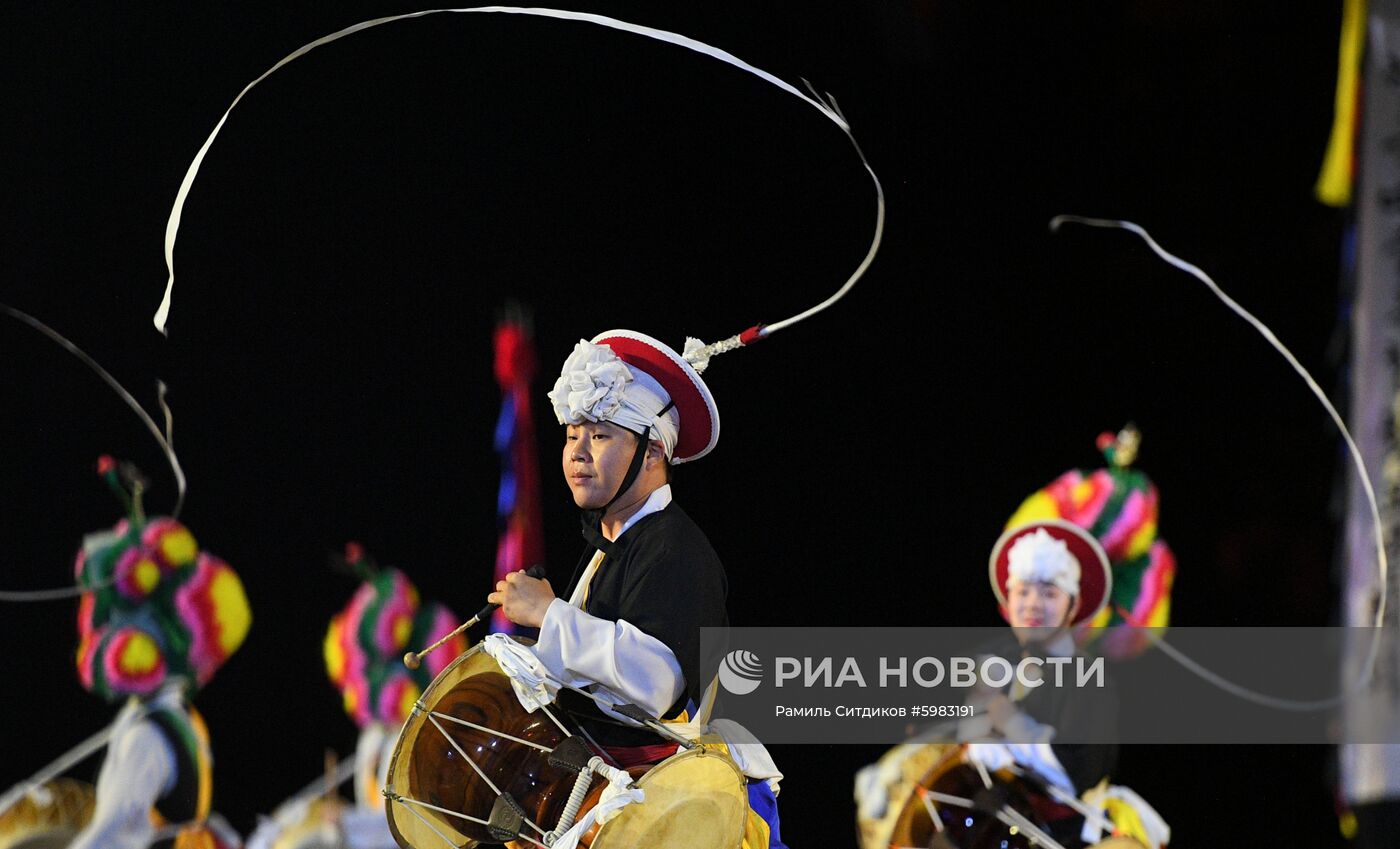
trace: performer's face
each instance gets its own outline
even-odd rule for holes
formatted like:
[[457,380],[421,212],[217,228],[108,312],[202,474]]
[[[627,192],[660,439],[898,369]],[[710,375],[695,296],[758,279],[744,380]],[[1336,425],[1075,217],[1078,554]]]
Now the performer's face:
[[[1057,629],[1065,624],[1074,598],[1053,583],[1011,579],[1007,587],[1007,605],[1011,626],[1016,629],[1034,629],[1027,636],[1043,636],[1048,632],[1040,629]],[[1042,631],[1038,635],[1034,631]]]
[[610,422],[567,425],[562,457],[563,472],[578,507],[582,509],[600,509],[612,499],[625,476],[637,445],[636,437],[626,430]]

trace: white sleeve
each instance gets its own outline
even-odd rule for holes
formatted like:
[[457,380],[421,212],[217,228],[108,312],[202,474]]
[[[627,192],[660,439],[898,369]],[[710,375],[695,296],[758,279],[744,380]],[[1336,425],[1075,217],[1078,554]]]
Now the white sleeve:
[[673,706],[685,689],[682,671],[672,651],[663,643],[624,620],[612,621],[597,618],[558,598],[549,605],[540,627],[534,652],[551,675],[566,684],[579,688],[596,683],[635,704],[651,715],[660,717]]
[[1006,740],[1016,743],[1027,744],[1043,744],[1048,743],[1055,737],[1055,730],[1053,726],[1038,722],[1028,714],[1018,708],[1006,722],[997,729]]
[[1010,743],[1005,745],[1017,763],[1034,770],[1040,778],[1058,786],[1071,796],[1077,796],[1074,786],[1049,743]]
[[150,821],[150,813],[155,804],[173,785],[176,775],[175,756],[166,737],[149,721],[141,720],[113,739],[98,777],[95,810],[92,820],[68,849],[145,849],[154,831]]

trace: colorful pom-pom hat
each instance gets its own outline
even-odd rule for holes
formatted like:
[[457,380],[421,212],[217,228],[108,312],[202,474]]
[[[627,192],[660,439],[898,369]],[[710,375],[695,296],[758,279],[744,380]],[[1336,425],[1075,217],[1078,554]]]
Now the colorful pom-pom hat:
[[347,714],[362,728],[374,721],[400,726],[408,717],[424,688],[454,659],[468,648],[465,636],[458,634],[441,650],[427,654],[420,669],[410,671],[401,660],[410,647],[429,645],[453,631],[459,621],[447,607],[438,603],[421,603],[416,587],[398,569],[379,569],[358,544],[346,545],[345,564],[364,579],[345,608],[331,620],[323,645],[327,673],[332,683],[340,690]]
[[1078,567],[1076,576],[1078,605],[1071,625],[1078,625],[1094,618],[1105,605],[1112,585],[1112,576],[1108,556],[1095,538],[1074,524],[1059,520],[1046,520],[1017,525],[1006,530],[994,545],[989,560],[989,577],[1003,617],[1009,619],[1007,608],[1007,586],[1011,577],[1013,553],[1018,543],[1042,536],[1062,545]]
[[84,688],[112,702],[128,696],[146,697],[158,691],[168,681],[181,679],[190,694],[209,683],[215,673],[243,643],[252,620],[245,592],[237,573],[217,556],[200,550],[189,529],[171,517],[146,518],[141,507],[139,482],[129,494],[118,479],[116,462],[104,457],[99,462],[99,471],[127,505],[130,514],[109,530],[87,535],[75,560],[76,581],[87,590],[80,596],[77,623],[79,643],[76,658],[79,679]]
[[1166,542],[1158,537],[1159,491],[1145,474],[1132,468],[1141,440],[1140,433],[1130,424],[1117,434],[1101,433],[1096,444],[1109,464],[1104,469],[1068,471],[1028,497],[1007,521],[1008,528],[1039,520],[1059,519],[1085,529],[1095,537],[1109,557],[1113,575],[1112,593],[1107,604],[1080,634],[1086,640],[1098,635],[1100,653],[1116,659],[1136,656],[1153,644],[1145,629],[1168,626],[1171,590],[1176,572],[1175,558]]

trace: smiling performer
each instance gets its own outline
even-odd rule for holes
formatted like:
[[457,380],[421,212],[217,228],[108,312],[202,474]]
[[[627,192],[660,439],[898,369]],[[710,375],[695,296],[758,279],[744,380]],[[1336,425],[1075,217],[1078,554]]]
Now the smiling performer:
[[[585,547],[566,598],[556,598],[549,582],[513,572],[489,597],[516,624],[540,628],[534,652],[551,676],[574,687],[602,687],[664,720],[696,726],[707,723],[713,683],[700,680],[699,628],[725,626],[727,582],[720,560],[702,531],[673,499],[669,467],[705,456],[717,443],[720,422],[715,402],[696,367],[666,345],[640,333],[618,329],[577,344],[549,396],[565,434],[561,466],[574,501],[581,510]],[[567,691],[560,701],[574,711],[586,730],[621,766],[658,762],[676,751],[677,746]],[[750,741],[745,748],[751,815],[744,846],[781,848],[776,805],[777,772],[761,747]],[[686,345],[692,356],[699,342]]]
[[[1073,626],[1093,619],[1105,603],[1112,585],[1109,559],[1095,539],[1082,529],[1067,522],[1052,520],[1016,526],[1005,532],[993,548],[989,568],[992,587],[1023,657],[1066,658],[1081,655],[1072,632]],[[1034,769],[1042,778],[1078,796],[1110,773],[1117,756],[1116,744],[1056,744],[1055,739],[1110,736],[1116,724],[1115,703],[1101,697],[1088,701],[1075,701],[1076,688],[1043,686],[1031,688],[1014,686],[1009,691],[990,694],[985,703],[985,721],[990,721],[990,736],[1000,741],[969,744],[968,758],[991,768],[1001,768],[1013,762]]]

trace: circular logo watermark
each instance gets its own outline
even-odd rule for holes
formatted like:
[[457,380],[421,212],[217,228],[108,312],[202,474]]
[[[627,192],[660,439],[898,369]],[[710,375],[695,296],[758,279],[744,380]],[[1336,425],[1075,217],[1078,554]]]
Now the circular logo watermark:
[[759,686],[762,676],[762,663],[756,655],[746,650],[735,650],[728,653],[719,664],[718,676],[723,687],[734,695],[745,695],[752,692]]

